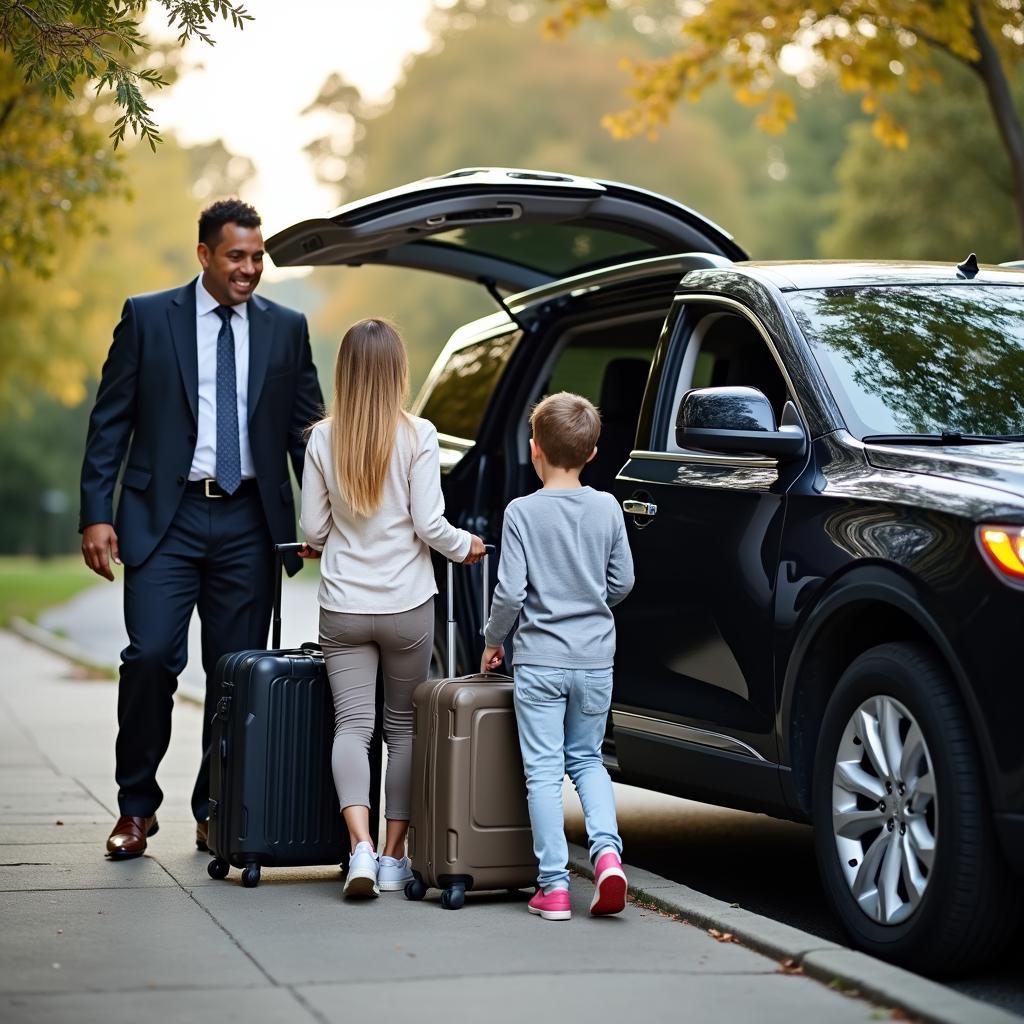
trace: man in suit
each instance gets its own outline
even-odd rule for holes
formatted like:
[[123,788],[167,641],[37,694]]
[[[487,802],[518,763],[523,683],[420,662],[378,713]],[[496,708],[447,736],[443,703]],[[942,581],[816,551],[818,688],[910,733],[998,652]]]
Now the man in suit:
[[[264,256],[260,217],[252,207],[235,199],[213,203],[200,215],[197,253],[202,275],[182,288],[127,299],[103,370],[89,426],[81,482],[82,556],[93,571],[113,581],[110,561],[124,565],[124,611],[129,643],[121,655],[116,753],[119,818],[106,844],[111,859],[140,856],[157,827],[156,812],[163,796],[155,776],[170,739],[173,694],[187,659],[188,622],[197,606],[202,626],[202,659],[207,678],[202,760],[192,798],[198,848],[207,848],[210,719],[218,698],[214,668],[222,653],[266,645],[274,588],[274,543],[294,540],[294,507],[287,457],[301,481],[306,428],[322,414],[323,406],[304,315],[255,296]],[[114,483],[125,460],[117,516],[113,514]],[[302,564],[292,556],[286,566],[291,574]]]

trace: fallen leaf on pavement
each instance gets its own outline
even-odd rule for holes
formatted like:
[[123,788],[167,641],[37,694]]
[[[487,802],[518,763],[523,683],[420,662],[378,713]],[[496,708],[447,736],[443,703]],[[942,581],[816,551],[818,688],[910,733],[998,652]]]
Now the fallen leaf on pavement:
[[710,928],[707,933],[720,942],[732,943],[736,943],[739,941],[734,934],[726,932],[724,933],[714,928]]
[[781,963],[780,968],[782,973],[795,975],[804,973],[800,964],[795,959],[787,959]]

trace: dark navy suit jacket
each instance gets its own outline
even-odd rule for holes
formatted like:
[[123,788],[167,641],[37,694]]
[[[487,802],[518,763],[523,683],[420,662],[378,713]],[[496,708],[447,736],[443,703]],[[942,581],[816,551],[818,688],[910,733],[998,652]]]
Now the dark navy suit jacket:
[[[195,280],[182,288],[128,298],[105,363],[90,421],[81,480],[80,530],[95,523],[113,523],[118,534],[121,561],[132,567],[145,561],[165,534],[181,502],[197,440],[198,379]],[[304,431],[323,414],[323,401],[311,355],[307,323],[302,314],[255,295],[248,302],[249,344],[248,412],[250,442],[259,492],[272,538],[277,543],[295,540],[295,512],[288,470],[288,456],[300,482],[305,450]],[[115,482],[128,452],[116,518],[113,511]],[[287,560],[290,574],[302,563],[293,556]]]

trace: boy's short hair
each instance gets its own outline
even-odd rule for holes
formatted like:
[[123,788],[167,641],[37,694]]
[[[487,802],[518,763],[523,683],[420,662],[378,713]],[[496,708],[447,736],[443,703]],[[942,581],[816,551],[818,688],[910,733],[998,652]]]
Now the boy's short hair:
[[585,465],[598,440],[601,428],[601,420],[597,409],[589,400],[581,396],[563,391],[544,398],[532,411],[530,422],[534,439],[551,465],[565,469],[580,469]]

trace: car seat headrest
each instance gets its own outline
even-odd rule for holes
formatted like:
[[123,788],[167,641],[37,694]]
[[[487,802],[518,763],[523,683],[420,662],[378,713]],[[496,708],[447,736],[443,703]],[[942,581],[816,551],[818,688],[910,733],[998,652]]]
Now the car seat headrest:
[[606,366],[602,381],[599,408],[603,421],[629,417],[635,420],[639,412],[649,372],[650,362],[642,358],[622,357],[611,360]]

